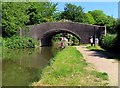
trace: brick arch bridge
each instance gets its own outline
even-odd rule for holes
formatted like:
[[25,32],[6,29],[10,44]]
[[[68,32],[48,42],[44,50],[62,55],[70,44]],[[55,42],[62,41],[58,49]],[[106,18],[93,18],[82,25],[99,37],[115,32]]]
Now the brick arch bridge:
[[[35,25],[30,26],[30,31],[28,33],[29,36],[39,40],[41,44],[41,46],[50,46],[51,44],[51,40],[52,36],[53,36],[58,33],[69,33],[77,37],[78,37],[78,40],[79,38],[81,44],[85,44],[89,43],[89,40],[90,36],[96,35],[97,39],[98,38],[103,34],[105,34],[105,27],[103,26],[91,25],[87,24],[83,24],[75,22],[48,22],[46,23]],[[25,30],[23,33],[22,31],[22,35],[25,35],[26,34]]]

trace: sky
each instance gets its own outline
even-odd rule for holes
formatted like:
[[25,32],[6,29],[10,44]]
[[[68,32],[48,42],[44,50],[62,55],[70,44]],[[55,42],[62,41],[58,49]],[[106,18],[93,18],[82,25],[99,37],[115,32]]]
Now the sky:
[[[84,8],[84,12],[86,12],[94,10],[103,10],[104,13],[110,16],[113,16],[114,18],[118,18],[118,2],[58,2],[58,9],[59,11],[63,11],[66,3],[71,3],[76,5],[79,6],[79,5],[83,7],[81,8]],[[120,8],[120,5],[119,6]]]

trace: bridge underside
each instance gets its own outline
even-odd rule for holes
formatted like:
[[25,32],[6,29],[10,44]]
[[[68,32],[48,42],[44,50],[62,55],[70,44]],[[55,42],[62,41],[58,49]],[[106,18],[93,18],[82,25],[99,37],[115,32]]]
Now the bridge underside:
[[42,38],[40,39],[41,45],[42,46],[51,46],[52,44],[52,40],[53,36],[57,35],[55,34],[63,33],[67,33],[71,34],[76,37],[77,37],[77,38],[79,41],[80,43],[80,37],[76,36],[75,34],[68,31],[62,30],[54,30],[56,31],[51,31],[44,34]]

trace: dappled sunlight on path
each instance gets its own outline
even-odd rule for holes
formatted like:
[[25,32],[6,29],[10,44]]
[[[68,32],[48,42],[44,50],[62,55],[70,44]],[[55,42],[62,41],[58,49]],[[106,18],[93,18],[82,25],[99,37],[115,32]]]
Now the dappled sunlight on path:
[[90,63],[94,65],[96,69],[97,70],[101,72],[105,72],[108,73],[109,79],[109,85],[112,86],[118,86],[118,61],[110,58],[108,58],[108,56],[99,52],[95,51],[91,51],[89,50],[84,46],[76,46],[77,50],[79,50],[83,55],[87,63]]

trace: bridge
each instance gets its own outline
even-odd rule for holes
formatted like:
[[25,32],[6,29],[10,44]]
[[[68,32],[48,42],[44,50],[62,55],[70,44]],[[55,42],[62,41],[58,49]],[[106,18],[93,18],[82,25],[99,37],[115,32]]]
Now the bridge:
[[61,33],[69,33],[77,37],[78,38],[80,43],[83,44],[87,44],[89,43],[89,39],[90,37],[95,35],[98,39],[101,35],[104,35],[106,31],[105,27],[103,26],[101,26],[86,24],[74,22],[46,22],[48,23],[44,23],[35,25],[31,25],[29,31],[26,33],[25,29],[24,32],[22,29],[22,35],[26,35],[27,33],[27,35],[36,39],[40,41],[42,47],[43,46],[50,46],[52,42],[51,41],[52,37],[56,34]]

